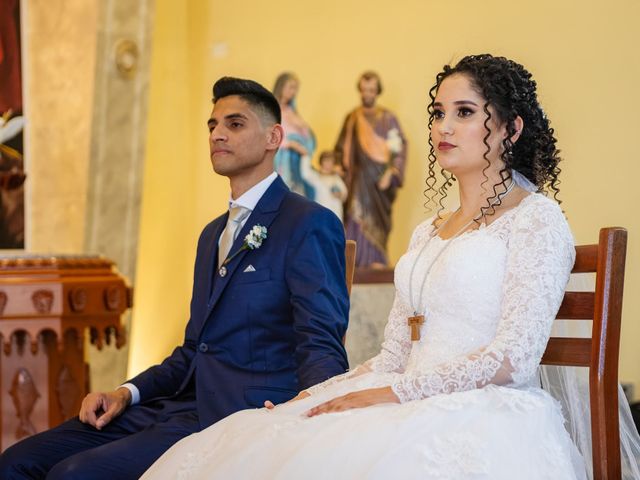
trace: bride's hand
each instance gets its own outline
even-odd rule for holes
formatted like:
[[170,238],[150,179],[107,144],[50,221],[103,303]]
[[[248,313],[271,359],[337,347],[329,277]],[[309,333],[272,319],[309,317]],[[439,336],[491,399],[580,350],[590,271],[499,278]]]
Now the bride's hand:
[[[310,394],[306,391],[303,390],[297,395],[291,399],[286,402],[287,403],[292,402],[303,399],[309,396]],[[274,408],[275,406],[272,401],[266,400],[264,403],[264,407],[270,410]]]
[[374,405],[381,403],[400,403],[399,399],[390,387],[381,387],[377,388],[363,390],[349,393],[343,396],[332,399],[313,408],[306,412],[306,416],[311,417],[321,414],[326,413],[338,412],[356,408],[361,408]]

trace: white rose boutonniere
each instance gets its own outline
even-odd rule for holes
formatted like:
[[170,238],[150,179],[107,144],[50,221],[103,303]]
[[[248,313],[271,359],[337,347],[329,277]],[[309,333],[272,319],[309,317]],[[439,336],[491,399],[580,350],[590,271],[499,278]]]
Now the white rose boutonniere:
[[255,249],[259,248],[262,244],[263,240],[267,238],[267,228],[258,224],[253,226],[250,232],[246,235],[243,246],[250,249]]
[[219,274],[223,277],[226,275],[227,271],[226,265],[236,256],[241,252],[245,250],[254,250],[260,248],[263,242],[267,237],[267,227],[257,224],[251,228],[251,229],[244,239],[242,246],[234,253],[226,258],[219,270]]

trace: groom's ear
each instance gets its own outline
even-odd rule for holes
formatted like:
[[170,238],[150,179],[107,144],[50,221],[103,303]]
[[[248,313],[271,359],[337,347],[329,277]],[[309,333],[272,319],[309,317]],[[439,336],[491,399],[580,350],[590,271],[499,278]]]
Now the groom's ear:
[[267,150],[269,151],[278,149],[284,137],[284,132],[283,127],[279,124],[274,124],[273,126],[269,127],[268,131],[267,146]]

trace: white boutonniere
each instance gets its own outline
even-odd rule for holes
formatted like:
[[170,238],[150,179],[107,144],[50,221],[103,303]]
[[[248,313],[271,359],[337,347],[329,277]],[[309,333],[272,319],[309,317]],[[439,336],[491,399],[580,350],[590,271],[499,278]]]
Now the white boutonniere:
[[253,226],[249,233],[245,237],[244,243],[242,248],[255,249],[259,248],[262,244],[263,240],[267,238],[267,228],[258,224]]
[[227,271],[226,265],[236,256],[241,252],[245,250],[254,250],[260,248],[263,242],[267,237],[267,227],[257,224],[251,228],[251,229],[244,239],[242,246],[234,253],[226,258],[219,270],[219,274],[223,277],[226,275]]

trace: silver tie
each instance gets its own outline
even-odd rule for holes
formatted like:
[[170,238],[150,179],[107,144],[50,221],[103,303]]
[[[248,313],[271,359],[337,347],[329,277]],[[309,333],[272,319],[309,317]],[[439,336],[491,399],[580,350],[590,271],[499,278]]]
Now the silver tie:
[[220,267],[226,259],[229,254],[230,250],[241,229],[242,223],[252,211],[242,206],[237,205],[230,208],[227,224],[220,238],[218,254],[218,266]]

